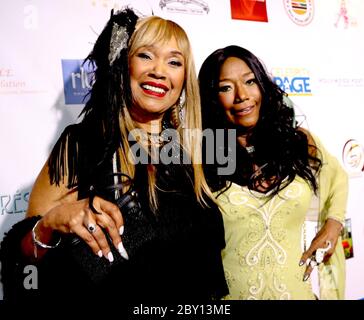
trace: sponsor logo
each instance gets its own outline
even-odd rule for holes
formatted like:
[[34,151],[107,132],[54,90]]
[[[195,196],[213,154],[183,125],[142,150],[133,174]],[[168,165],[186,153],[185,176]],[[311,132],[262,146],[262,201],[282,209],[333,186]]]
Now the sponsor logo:
[[268,22],[268,19],[266,5],[266,0],[230,0],[231,8],[231,13],[232,19],[246,20],[264,22]]
[[159,6],[162,10],[166,10],[170,12],[201,15],[209,13],[210,9],[208,5],[205,1],[199,0],[160,0],[159,5]]
[[351,27],[356,27],[357,25],[357,21],[352,18],[349,14],[347,6],[348,6],[347,1],[345,0],[340,0],[339,9],[335,19],[334,26],[337,28],[342,28],[346,29],[350,26]]
[[345,144],[343,148],[342,155],[342,157],[343,163],[346,169],[351,176],[360,175],[364,170],[364,149],[362,145],[356,140],[354,139],[349,139]]
[[313,20],[314,10],[313,4],[313,0],[283,0],[284,6],[287,13],[287,14],[292,21],[298,25],[303,26],[308,25]]
[[24,94],[37,94],[46,92],[45,90],[37,89],[35,88],[36,84],[32,83],[32,86],[25,79],[18,76],[15,69],[8,67],[0,66],[0,94],[3,95],[13,94],[17,95]]
[[339,87],[364,87],[364,78],[356,77],[358,78],[355,78],[335,77],[337,78],[319,78],[317,82],[321,84],[320,85],[332,86]]
[[62,59],[62,70],[64,85],[65,104],[68,105],[79,104],[83,104],[87,102],[88,98],[87,94],[91,88],[93,81],[92,74],[92,70],[88,63],[83,65],[83,60],[69,59]]
[[25,190],[21,191],[21,192],[17,190],[14,194],[1,194],[0,197],[0,205],[1,215],[8,214],[16,214],[25,213],[28,207],[29,198],[30,192],[29,190]]
[[289,95],[294,96],[312,96],[311,83],[311,79],[308,70],[303,68],[273,68],[272,71],[273,77],[273,81],[283,90]]

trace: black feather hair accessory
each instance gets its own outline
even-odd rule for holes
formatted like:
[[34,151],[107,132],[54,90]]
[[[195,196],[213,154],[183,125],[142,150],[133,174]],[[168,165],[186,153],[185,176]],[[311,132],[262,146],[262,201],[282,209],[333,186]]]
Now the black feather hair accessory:
[[138,19],[138,17],[132,9],[128,8],[121,11],[117,11],[114,15],[114,11],[112,8],[111,13],[110,22],[113,23],[110,41],[110,48],[108,57],[110,66],[119,58],[122,50],[127,49],[129,40],[132,33],[134,32],[136,23]]
[[[84,117],[79,125],[69,126],[58,140],[51,153],[49,161],[49,171],[51,183],[60,184],[66,176],[69,180],[65,182],[71,187],[78,186],[80,172],[89,167],[89,171],[84,175],[91,176],[104,161],[108,161],[119,146],[121,141],[119,123],[123,108],[132,104],[132,94],[130,86],[130,81],[128,61],[128,45],[139,17],[133,10],[127,7],[115,13],[112,9],[110,18],[102,31],[99,35],[92,50],[83,63],[88,63],[92,70],[93,85],[88,94],[89,98],[80,115]],[[89,166],[84,166],[81,159],[88,159]]]

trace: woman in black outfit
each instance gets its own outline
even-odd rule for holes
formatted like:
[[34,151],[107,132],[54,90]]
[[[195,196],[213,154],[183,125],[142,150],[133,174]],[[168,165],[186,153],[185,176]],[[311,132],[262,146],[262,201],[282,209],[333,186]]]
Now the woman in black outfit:
[[[67,127],[55,145],[47,162],[41,171],[32,190],[26,219],[14,225],[3,241],[1,250],[2,278],[5,299],[71,299],[86,298],[90,301],[114,298],[122,304],[124,300],[151,301],[169,301],[218,299],[227,293],[220,252],[225,246],[222,220],[218,209],[213,202],[201,168],[201,144],[196,135],[183,135],[184,129],[201,129],[200,100],[194,64],[188,39],[182,28],[175,23],[155,16],[139,19],[132,10],[126,9],[111,16],[86,61],[93,63],[95,80],[80,123]],[[38,271],[37,290],[24,290],[24,267],[29,264],[36,265]]]

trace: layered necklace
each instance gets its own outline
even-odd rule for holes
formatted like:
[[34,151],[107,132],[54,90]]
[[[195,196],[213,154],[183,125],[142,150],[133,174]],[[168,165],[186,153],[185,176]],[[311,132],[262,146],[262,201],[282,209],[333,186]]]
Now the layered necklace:
[[167,139],[163,134],[163,132],[159,133],[154,133],[146,132],[147,142],[148,145],[151,146],[156,147],[160,147],[164,145],[166,143],[170,141],[170,139]]
[[166,121],[162,121],[162,128],[160,132],[152,132],[144,131],[146,132],[147,142],[149,146],[153,146],[159,148],[161,147],[172,140],[172,137],[168,134],[168,130],[167,130],[169,127]]

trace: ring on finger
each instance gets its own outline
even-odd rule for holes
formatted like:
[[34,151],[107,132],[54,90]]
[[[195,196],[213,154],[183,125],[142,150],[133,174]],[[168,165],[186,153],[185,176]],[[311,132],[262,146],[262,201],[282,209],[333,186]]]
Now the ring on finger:
[[319,247],[316,251],[315,258],[317,262],[318,263],[322,263],[324,258],[325,252],[326,254],[326,249],[320,248]]
[[314,255],[312,258],[311,256],[310,266],[313,268],[317,266],[318,266],[319,263],[316,261]]
[[328,240],[326,243],[327,243],[327,247],[325,248],[319,248],[317,249],[315,254],[315,258],[318,264],[322,263],[324,259],[325,254],[329,249],[330,251],[332,244],[331,246],[331,241]]
[[95,232],[96,230],[96,224],[92,223],[90,223],[87,225],[87,229],[91,234]]

